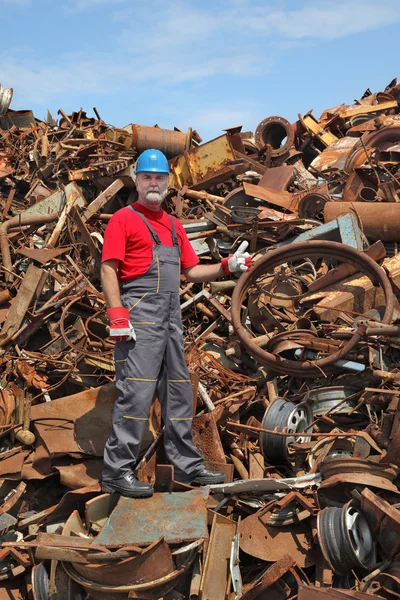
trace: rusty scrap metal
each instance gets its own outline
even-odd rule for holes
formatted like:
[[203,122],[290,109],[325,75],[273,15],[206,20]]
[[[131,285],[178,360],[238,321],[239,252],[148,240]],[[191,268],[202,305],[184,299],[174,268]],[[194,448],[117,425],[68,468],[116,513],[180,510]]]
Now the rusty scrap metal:
[[[16,598],[54,597],[64,589],[72,597],[152,599],[291,597],[396,597],[400,593],[398,483],[400,447],[400,304],[400,225],[396,207],[400,196],[400,88],[394,79],[382,93],[367,92],[354,104],[326,109],[319,118],[309,112],[292,124],[283,117],[267,117],[251,133],[234,126],[204,144],[195,129],[187,132],[130,124],[121,129],[107,125],[96,110],[91,118],[83,110],[40,121],[28,110],[10,111],[11,91],[0,86],[0,233],[0,359],[2,366],[0,386],[0,578],[5,591]],[[162,445],[164,432],[159,401],[153,403],[137,475],[155,485],[155,497],[138,501],[100,493],[103,447],[109,433],[115,397],[113,347],[106,339],[106,305],[100,288],[99,267],[104,230],[113,213],[135,201],[134,165],[139,153],[150,146],[166,152],[172,169],[165,209],[180,219],[202,264],[216,262],[235,251],[243,240],[248,240],[255,267],[238,279],[200,284],[182,282],[180,293],[186,357],[193,384],[193,438],[208,467],[226,473],[226,483],[198,491],[175,480],[173,466],[165,464]]]

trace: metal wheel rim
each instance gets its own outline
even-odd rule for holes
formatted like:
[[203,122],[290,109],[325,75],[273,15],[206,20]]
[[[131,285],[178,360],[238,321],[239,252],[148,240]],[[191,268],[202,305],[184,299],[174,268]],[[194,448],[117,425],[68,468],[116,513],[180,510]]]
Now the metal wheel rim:
[[[301,433],[305,431],[310,425],[312,421],[312,413],[310,409],[306,404],[302,403],[302,404],[296,406],[290,415],[288,421],[288,433]],[[286,437],[286,443],[287,447],[290,443],[297,441],[301,443],[309,442],[312,438],[308,436],[304,436],[300,437]]]
[[350,504],[343,508],[343,514],[344,524],[347,530],[349,542],[355,556],[361,565],[365,565],[370,559],[373,549],[373,543],[371,531],[363,514],[355,507]]
[[370,257],[362,255],[354,249],[338,242],[316,241],[301,243],[294,243],[286,247],[275,249],[257,261],[250,270],[243,274],[236,285],[233,293],[231,310],[233,327],[239,339],[249,353],[263,365],[280,374],[291,374],[302,377],[313,377],[337,371],[336,361],[346,356],[350,351],[354,349],[362,338],[362,328],[356,331],[348,342],[338,351],[326,357],[315,360],[307,360],[301,363],[279,357],[264,350],[256,345],[242,323],[241,306],[248,290],[260,275],[264,275],[271,269],[289,260],[294,260],[300,257],[317,258],[327,255],[336,260],[356,266],[360,272],[367,275],[375,283],[379,283],[384,293],[385,312],[381,323],[390,324],[394,306],[394,296],[390,282],[383,269]]
[[[278,398],[270,404],[265,413],[262,422],[262,428],[272,430],[277,428],[281,432],[286,426],[289,433],[296,433],[305,429],[309,426],[312,420],[312,412],[307,404],[295,405],[293,403],[282,398]],[[288,445],[298,438],[286,436],[278,436],[268,433],[260,432],[260,447],[264,457],[268,460],[278,460],[289,461],[289,456]],[[309,440],[306,435],[303,441]]]

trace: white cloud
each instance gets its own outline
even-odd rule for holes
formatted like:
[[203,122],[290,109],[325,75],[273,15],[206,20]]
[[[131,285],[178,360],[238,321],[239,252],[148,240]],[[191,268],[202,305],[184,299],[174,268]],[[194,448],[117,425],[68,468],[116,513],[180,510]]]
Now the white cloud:
[[244,23],[256,33],[261,34],[266,31],[274,32],[275,35],[290,39],[300,39],[304,38],[319,39],[335,39],[381,27],[392,23],[400,19],[400,4],[391,0],[382,0],[378,3],[364,0],[335,1],[321,0],[313,3],[308,2],[302,7],[295,10],[273,10],[269,7],[259,7],[254,10],[254,16],[247,16],[243,15]]
[[104,93],[109,86],[109,82],[115,72],[115,67],[110,61],[104,60],[71,61],[59,60],[57,64],[45,65],[32,60],[12,57],[3,52],[0,56],[0,79],[5,85],[13,87],[15,100],[22,99],[25,106],[30,102],[41,103],[48,103],[56,96],[64,94],[68,96],[90,93]]

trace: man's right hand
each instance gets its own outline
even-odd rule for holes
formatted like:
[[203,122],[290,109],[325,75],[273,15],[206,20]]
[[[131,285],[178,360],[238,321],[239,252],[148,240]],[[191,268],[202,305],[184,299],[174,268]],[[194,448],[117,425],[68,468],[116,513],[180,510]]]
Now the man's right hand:
[[136,341],[136,337],[134,329],[130,321],[130,315],[129,310],[121,306],[107,309],[107,314],[110,322],[109,333],[109,339],[118,342],[123,342],[132,340]]

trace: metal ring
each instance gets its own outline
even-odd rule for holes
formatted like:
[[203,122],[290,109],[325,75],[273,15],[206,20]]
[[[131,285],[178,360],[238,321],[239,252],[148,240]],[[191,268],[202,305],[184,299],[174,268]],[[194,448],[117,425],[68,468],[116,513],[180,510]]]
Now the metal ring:
[[261,276],[269,272],[275,267],[285,262],[301,259],[305,257],[316,259],[324,256],[356,266],[360,272],[367,275],[374,283],[378,283],[382,287],[385,298],[385,311],[382,322],[386,324],[391,323],[394,306],[394,297],[390,282],[384,271],[374,260],[352,248],[341,243],[325,241],[308,241],[310,242],[296,243],[271,251],[257,261],[250,270],[243,274],[236,285],[233,293],[231,310],[233,327],[238,337],[248,352],[252,356],[263,365],[280,374],[290,374],[303,377],[313,377],[320,376],[322,372],[329,373],[335,372],[338,368],[334,363],[345,356],[357,346],[363,335],[363,327],[356,330],[350,340],[346,342],[340,350],[326,357],[314,361],[308,360],[301,362],[286,359],[266,351],[255,344],[242,323],[241,314],[242,305],[248,290],[257,280]]
[[[271,157],[277,157],[287,153],[294,141],[294,131],[292,126],[289,121],[279,116],[271,116],[259,123],[255,132],[255,141],[258,148],[260,149],[264,147],[268,144],[272,147]],[[281,145],[282,141],[286,138],[286,140],[283,145]]]

